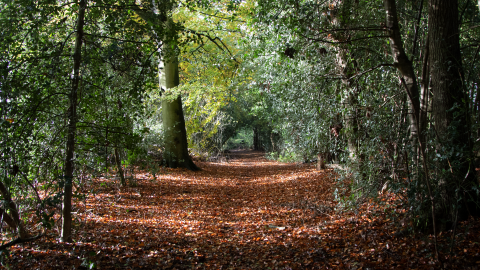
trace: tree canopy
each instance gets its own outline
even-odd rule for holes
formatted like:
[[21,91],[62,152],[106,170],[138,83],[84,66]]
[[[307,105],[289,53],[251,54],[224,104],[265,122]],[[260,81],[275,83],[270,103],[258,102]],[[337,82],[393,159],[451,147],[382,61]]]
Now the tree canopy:
[[402,197],[404,209],[409,211],[414,229],[435,232],[455,229],[458,222],[480,214],[480,191],[476,173],[480,136],[480,65],[480,6],[473,0],[305,0],[131,1],[101,1],[1,0],[0,5],[0,191],[2,220],[12,229],[9,239],[29,239],[52,229],[62,213],[62,239],[71,242],[72,197],[80,196],[86,178],[100,176],[127,186],[128,174],[140,164],[156,176],[162,166],[198,169],[192,160],[212,160],[235,148],[248,147],[264,151],[267,158],[288,162],[317,162],[320,170],[326,163],[338,169],[338,185],[349,191],[335,195],[343,208],[350,208],[387,190]]

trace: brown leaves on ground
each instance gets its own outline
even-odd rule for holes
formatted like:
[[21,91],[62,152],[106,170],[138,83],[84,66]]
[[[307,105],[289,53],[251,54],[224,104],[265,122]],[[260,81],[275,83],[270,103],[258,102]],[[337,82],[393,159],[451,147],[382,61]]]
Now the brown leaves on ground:
[[60,243],[53,237],[13,248],[6,262],[14,269],[229,269],[433,269],[445,268],[478,269],[480,265],[479,220],[471,220],[458,228],[453,255],[449,254],[451,234],[440,234],[441,262],[434,261],[432,239],[427,235],[410,235],[403,233],[408,224],[395,198],[386,196],[374,202],[370,201],[359,206],[356,211],[347,212],[335,211],[337,204],[332,196],[335,189],[335,175],[332,170],[316,171],[312,165],[287,164],[264,160],[261,152],[233,152],[234,159],[227,163],[196,163],[203,169],[199,173],[178,169],[164,169],[155,181],[149,174],[138,174],[137,187],[118,188],[114,183],[96,179],[91,187],[96,192],[88,194],[87,198],[76,202],[76,244]]

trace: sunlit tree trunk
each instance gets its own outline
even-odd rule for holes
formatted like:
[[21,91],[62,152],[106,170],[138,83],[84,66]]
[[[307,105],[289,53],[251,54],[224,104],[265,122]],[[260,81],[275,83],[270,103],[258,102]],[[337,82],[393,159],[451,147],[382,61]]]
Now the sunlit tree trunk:
[[[188,153],[188,147],[186,130],[181,98],[180,94],[179,96],[172,99],[170,98],[162,100],[162,117],[164,132],[165,146],[164,161],[166,166],[173,168],[179,167],[194,170],[200,170],[193,162]],[[153,33],[159,43],[163,38],[163,55],[164,59],[159,61],[159,87],[161,92],[163,88],[167,90],[179,86],[179,77],[178,58],[175,54],[174,49],[176,45],[175,42],[168,42],[168,38],[166,33],[157,33],[153,29]],[[165,24],[167,32],[171,34],[176,34],[171,27],[174,27],[172,19],[165,16],[167,10],[160,10],[153,0],[150,11],[142,10],[136,11],[139,16],[148,23],[155,24]]]
[[[339,44],[339,51],[337,54],[337,65],[343,78],[342,83],[347,94],[347,99],[345,104],[346,108],[346,113],[344,116],[345,129],[349,132],[347,136],[347,141],[349,157],[350,161],[358,165],[361,160],[359,157],[358,148],[358,120],[357,116],[358,96],[357,89],[354,89],[350,78],[355,72],[352,61],[350,59],[351,52],[346,44]],[[337,2],[337,7],[334,13],[333,22],[337,27],[342,28],[348,27],[353,5],[352,0],[343,0]],[[343,42],[346,40],[345,34],[341,30],[335,37],[336,41]]]
[[66,156],[64,168],[64,193],[62,211],[63,216],[62,221],[61,241],[68,242],[72,242],[72,218],[71,214],[72,204],[72,184],[74,169],[75,137],[76,133],[77,103],[77,95],[80,78],[79,73],[81,61],[81,52],[83,33],[84,20],[86,4],[86,0],[81,0],[79,4],[79,9],[76,30],[76,36],[74,56],[73,55],[74,63],[72,78],[72,86],[69,97],[68,122],[68,126],[66,148]]
[[[199,170],[199,168],[194,164],[189,155],[188,150],[187,136],[181,98],[180,94],[179,96],[172,100],[170,99],[164,99],[162,102],[162,114],[163,126],[165,134],[165,151],[164,160],[167,166],[173,168],[179,167],[194,170]],[[167,90],[175,87],[179,85],[179,80],[178,57],[171,52],[166,52],[167,58],[164,62],[164,71],[159,75],[165,77],[159,81],[165,81],[165,87]]]
[[[432,105],[435,129],[437,140],[437,154],[445,158],[438,160],[437,179],[439,183],[443,202],[439,205],[442,207],[438,214],[440,219],[454,222],[458,214],[458,218],[463,219],[470,213],[478,213],[479,207],[475,204],[478,200],[478,194],[472,189],[478,185],[475,174],[475,169],[472,163],[473,157],[470,120],[468,104],[468,93],[463,84],[463,70],[459,39],[458,0],[429,0],[429,25],[431,84],[433,95]],[[456,204],[461,197],[460,205]],[[450,172],[445,175],[445,171]]]
[[317,170],[322,170],[326,168],[325,163],[325,155],[324,153],[321,153],[317,154]]

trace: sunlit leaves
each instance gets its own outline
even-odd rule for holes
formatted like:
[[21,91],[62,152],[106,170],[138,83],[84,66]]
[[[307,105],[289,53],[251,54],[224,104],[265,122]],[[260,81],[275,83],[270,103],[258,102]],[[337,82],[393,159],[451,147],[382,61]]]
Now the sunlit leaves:
[[[150,173],[140,172],[136,174],[138,186],[120,188],[111,180],[95,178],[89,187],[97,191],[93,194],[88,194],[85,200],[79,200],[76,214],[79,233],[74,244],[59,244],[54,237],[33,243],[15,247],[6,262],[17,267],[32,268],[41,268],[89,265],[93,263],[103,269],[134,268],[181,268],[187,266],[194,268],[222,268],[243,269],[256,267],[277,269],[350,268],[437,268],[441,265],[433,260],[431,236],[418,234],[414,237],[407,234],[404,229],[412,225],[401,206],[401,197],[386,193],[377,200],[368,200],[358,205],[355,211],[334,211],[341,208],[332,195],[336,175],[332,170],[316,171],[311,165],[289,164],[267,161],[257,152],[233,152],[231,163],[199,163],[203,170],[199,172],[174,169],[162,169],[159,178],[155,181]],[[459,229],[466,235],[455,247],[452,255],[445,251],[441,267],[476,266],[478,259],[478,222],[472,222]],[[447,246],[451,239],[451,233],[438,236]],[[347,190],[339,188],[341,194]]]

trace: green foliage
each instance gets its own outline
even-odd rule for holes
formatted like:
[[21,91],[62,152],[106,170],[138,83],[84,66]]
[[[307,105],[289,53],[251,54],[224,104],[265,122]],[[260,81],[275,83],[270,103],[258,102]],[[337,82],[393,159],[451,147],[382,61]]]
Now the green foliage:
[[[454,142],[439,142],[433,126],[429,123],[426,138],[426,152],[427,176],[418,151],[418,142],[410,137],[409,109],[404,87],[398,80],[398,71],[391,65],[384,65],[392,62],[390,43],[384,34],[385,12],[382,1],[338,1],[334,3],[307,1],[258,1],[254,16],[248,19],[248,33],[244,38],[244,43],[250,53],[244,55],[241,76],[245,79],[240,83],[249,98],[248,111],[278,135],[277,149],[268,155],[284,161],[295,161],[310,160],[318,154],[326,155],[330,162],[341,163],[346,170],[338,171],[343,176],[340,183],[349,182],[352,192],[341,196],[346,204],[354,205],[369,197],[375,197],[379,192],[392,191],[405,199],[405,208],[411,210],[411,215],[418,223],[430,224],[431,205],[425,180],[434,187],[435,202],[440,209],[446,209],[451,212],[444,216],[455,217],[454,208],[439,202],[460,205],[457,199],[444,199],[451,196],[463,200],[475,193],[467,190],[472,187],[472,182],[459,179],[466,176],[456,174],[467,166],[473,166],[471,158],[461,158],[468,156],[471,149],[466,142],[466,149],[456,147]],[[399,12],[403,44],[417,74],[421,74],[422,66],[428,32],[426,4],[421,11],[415,2],[396,1]],[[472,35],[478,37],[477,29],[467,34],[461,34],[464,57],[468,66],[465,85],[477,85],[477,61],[477,44],[471,40]],[[470,119],[478,119],[477,91],[474,87],[470,89],[463,89],[466,99],[456,106],[473,109]],[[478,10],[470,12],[467,3],[461,12],[467,18],[464,28],[467,32],[478,27]],[[452,175],[458,178],[445,187],[435,179],[452,179]],[[450,135],[455,139],[455,131],[463,129],[452,123]],[[445,190],[458,190],[454,195],[445,196]],[[454,160],[470,160],[470,165],[458,163]],[[434,121],[428,113],[428,121]],[[478,121],[474,120],[472,124],[476,126]]]
[[[22,213],[30,213],[29,209],[35,209],[39,219],[25,217],[27,230],[35,226],[31,221],[39,220],[44,228],[50,229],[62,195],[60,189],[63,183],[63,168],[65,153],[66,126],[69,113],[68,94],[72,86],[71,77],[73,58],[74,40],[72,36],[76,22],[78,3],[63,3],[51,1],[8,1],[1,4],[0,19],[0,120],[0,173],[8,194],[14,201]],[[141,133],[134,131],[134,125],[143,110],[143,97],[146,89],[150,88],[155,80],[155,68],[151,64],[151,55],[157,48],[148,35],[150,28],[140,23],[130,9],[104,8],[89,3],[86,13],[85,35],[83,42],[80,86],[77,93],[78,103],[75,161],[76,173],[74,181],[81,189],[85,183],[80,181],[85,173],[96,173],[104,167],[114,147],[133,150],[139,142]],[[115,6],[130,5],[130,2],[116,1]],[[102,5],[109,6],[114,2],[104,1]],[[40,189],[43,200],[37,196]]]
[[253,129],[243,128],[238,131],[234,137],[229,138],[226,142],[224,146],[224,148],[229,150],[234,149],[251,149],[253,146]]
[[[411,137],[408,98],[391,58],[390,42],[386,36],[384,1],[337,1],[333,3],[313,1],[186,1],[178,3],[171,1],[106,1],[98,5],[91,2],[86,11],[85,35],[82,44],[81,79],[77,94],[78,101],[74,183],[81,188],[87,184],[83,179],[106,171],[113,162],[113,150],[118,148],[124,167],[142,163],[154,175],[158,175],[166,145],[162,123],[161,101],[182,95],[189,146],[193,152],[209,155],[226,149],[253,148],[269,152],[268,157],[287,162],[310,161],[323,154],[329,162],[342,164],[340,183],[350,186],[352,193],[336,195],[350,205],[389,190],[403,197],[415,223],[429,225],[430,195],[441,210],[454,217],[462,203],[478,195],[478,183],[459,173],[475,166],[471,146],[459,147],[461,124],[452,120],[447,139],[439,139],[430,110],[433,105],[427,104],[427,126],[425,134],[425,156],[419,155],[418,142]],[[3,1],[0,13],[0,164],[1,182],[7,190],[1,199],[11,196],[23,214],[33,209],[44,228],[51,229],[54,213],[62,197],[60,188],[65,184],[64,169],[69,108],[75,30],[78,2],[35,1]],[[465,3],[462,10],[460,36],[465,73],[463,77],[464,97],[450,110],[467,116],[469,128],[479,129],[478,55],[479,17],[477,7]],[[400,32],[407,53],[417,74],[421,74],[428,30],[426,6],[421,11],[415,1],[396,1],[402,26]],[[155,57],[170,57],[158,54],[160,43],[178,46],[180,50],[162,50],[178,53],[181,85],[162,93],[158,86],[158,67]],[[428,192],[427,183],[433,187],[433,195]],[[167,18],[174,18],[167,28]],[[473,146],[478,152],[478,143]]]
[[193,5],[192,2],[175,10],[173,17],[176,22],[181,23],[184,30],[180,38],[181,53],[179,55],[179,64],[181,85],[163,94],[162,98],[175,98],[179,95],[182,95],[189,148],[195,153],[201,155],[214,153],[220,151],[228,138],[232,136],[237,124],[228,110],[236,100],[238,93],[233,84],[240,63],[239,56],[242,52],[238,42],[242,34],[239,27],[244,23],[236,18],[243,16],[244,12],[249,9],[250,3],[237,3],[233,5],[227,0],[227,6],[214,3]]

